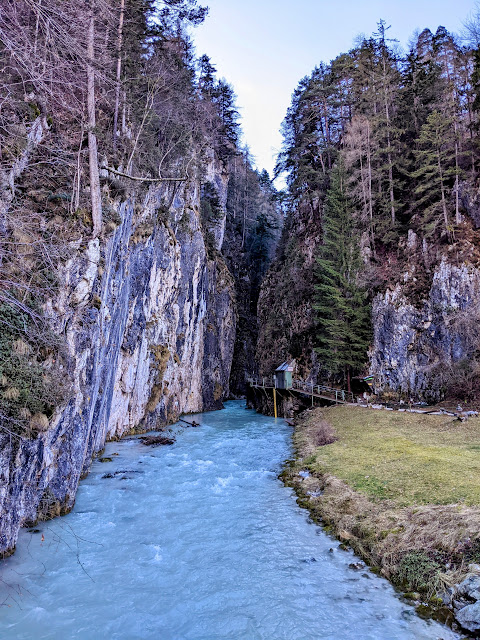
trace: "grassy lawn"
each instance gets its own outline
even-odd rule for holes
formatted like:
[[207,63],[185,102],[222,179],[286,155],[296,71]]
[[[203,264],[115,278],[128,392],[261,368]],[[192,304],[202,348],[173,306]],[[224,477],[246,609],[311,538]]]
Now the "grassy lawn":
[[351,488],[377,499],[392,499],[400,506],[414,505],[462,503],[466,505],[480,505],[480,418],[473,418],[463,423],[449,416],[432,416],[420,414],[347,407],[333,407],[313,411],[297,433],[297,444],[301,447],[303,441],[311,437],[311,432],[322,418],[332,426],[338,438],[337,442],[317,448],[305,461],[312,469],[331,474],[345,481]]

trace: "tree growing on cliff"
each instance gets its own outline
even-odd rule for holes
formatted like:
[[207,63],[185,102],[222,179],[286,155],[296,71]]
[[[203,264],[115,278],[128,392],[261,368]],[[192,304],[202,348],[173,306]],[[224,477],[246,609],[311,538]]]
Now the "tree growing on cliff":
[[221,156],[225,159],[235,154],[235,150],[240,136],[240,128],[239,121],[240,115],[236,105],[236,96],[232,86],[227,83],[225,79],[220,79],[217,83],[213,90],[212,96],[212,100],[217,109],[218,114],[221,122],[221,127],[219,133],[219,151]]
[[201,95],[210,98],[213,93],[215,85],[215,80],[216,68],[211,62],[209,57],[205,54],[200,57],[198,64],[199,71],[198,87]]
[[350,391],[351,373],[362,368],[367,358],[367,351],[370,341],[370,310],[366,298],[366,293],[359,285],[359,275],[362,267],[353,214],[354,209],[346,191],[346,171],[340,160],[332,172],[331,186],[327,193],[323,222],[324,228],[323,242],[318,251],[315,288],[316,294],[315,305],[317,341],[316,350],[323,365],[333,376],[340,376]]
[[415,191],[417,198],[417,206],[424,211],[424,218],[432,234],[439,225],[439,212],[447,235],[452,239],[452,223],[449,217],[447,199],[452,181],[458,173],[455,160],[456,156],[454,132],[451,118],[447,117],[436,109],[429,115],[417,141],[418,147],[416,153],[418,164],[418,169],[412,173],[413,177],[419,179],[419,184]]

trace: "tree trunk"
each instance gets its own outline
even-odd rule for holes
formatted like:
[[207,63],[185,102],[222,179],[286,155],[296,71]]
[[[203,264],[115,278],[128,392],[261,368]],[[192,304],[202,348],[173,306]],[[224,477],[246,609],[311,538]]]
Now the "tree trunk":
[[330,135],[329,122],[327,106],[327,102],[324,98],[323,103],[323,108],[325,124],[325,133],[326,137],[327,155],[328,165],[329,171],[332,167],[331,158],[331,139]]
[[462,221],[462,217],[460,212],[459,199],[459,153],[457,137],[457,125],[455,121],[455,134],[456,138],[455,145],[455,166],[456,170],[455,189],[455,218],[456,224],[460,224]]
[[235,220],[236,216],[236,212],[238,204],[238,199],[239,191],[237,183],[237,156],[234,156],[234,182],[235,188],[234,193],[235,193],[234,197],[233,210],[233,217]]
[[450,233],[449,226],[447,206],[446,207],[445,189],[443,179],[443,169],[442,171],[440,152],[437,152],[437,164],[439,172],[440,185],[441,189],[441,197],[442,209],[444,220],[445,228],[448,235],[450,238]]
[[370,138],[370,124],[367,119],[367,161],[368,183],[368,192],[369,214],[369,223],[371,242],[373,254],[376,260],[375,237],[373,218],[373,208],[372,185],[372,168]]
[[244,195],[244,199],[243,222],[242,237],[241,248],[243,249],[245,245],[246,227],[247,208],[248,198],[248,180],[247,161],[247,157],[245,157],[245,176]]
[[383,73],[384,95],[385,112],[387,135],[387,146],[388,150],[387,155],[389,182],[389,187],[390,203],[392,224],[395,224],[396,218],[394,200],[393,164],[392,162],[390,128],[390,116],[388,100],[386,66],[385,57],[383,57]]
[[125,135],[127,130],[127,126],[126,99],[126,93],[124,90],[122,93],[122,125],[121,132],[122,130],[122,135]]
[[[387,156],[389,168],[389,190],[391,210],[391,219],[393,226],[396,221],[396,217],[394,199],[394,193],[393,168],[391,152],[389,152]],[[388,144],[390,148],[390,137],[388,133]]]
[[[34,58],[36,57],[37,53],[38,40],[39,28],[40,15],[39,11],[37,12],[36,13],[36,21],[35,32],[34,47],[33,54]],[[41,7],[41,0],[40,0],[39,5],[39,10]]]
[[97,140],[95,130],[96,125],[95,108],[95,73],[93,64],[94,58],[95,22],[95,0],[90,0],[89,4],[88,23],[87,54],[87,104],[88,126],[89,164],[93,230],[93,236],[96,237],[100,234],[102,225],[102,207],[98,160]]
[[79,208],[80,204],[81,173],[82,171],[81,160],[83,139],[84,133],[84,125],[82,120],[82,125],[81,130],[79,147],[77,153],[76,171],[73,183],[71,203],[70,205],[71,213],[75,213]]
[[117,58],[116,83],[114,117],[113,132],[113,149],[116,150],[117,140],[118,118],[119,111],[120,93],[121,69],[122,44],[123,40],[123,28],[125,8],[125,0],[121,0],[119,21],[117,39]]
[[[465,89],[465,93],[467,98],[468,116],[468,128],[471,148],[470,152],[471,166],[471,171],[472,179],[474,179],[475,173],[475,156],[474,147],[475,149],[474,140],[473,125],[474,121],[472,111],[472,99],[470,91],[467,89]],[[465,81],[465,86],[467,86],[469,81],[469,77],[467,72],[467,77]]]

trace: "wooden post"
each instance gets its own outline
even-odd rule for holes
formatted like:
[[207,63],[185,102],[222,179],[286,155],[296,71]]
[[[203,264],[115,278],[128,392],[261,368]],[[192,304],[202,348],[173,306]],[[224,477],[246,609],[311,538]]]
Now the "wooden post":
[[277,412],[276,395],[276,390],[277,389],[273,388],[273,392],[274,408],[274,416],[276,420],[277,418]]

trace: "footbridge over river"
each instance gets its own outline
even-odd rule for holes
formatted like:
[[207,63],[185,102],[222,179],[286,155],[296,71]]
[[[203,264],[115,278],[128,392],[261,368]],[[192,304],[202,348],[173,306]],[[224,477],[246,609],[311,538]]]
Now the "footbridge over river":
[[294,395],[311,398],[312,405],[318,400],[328,401],[337,404],[342,404],[355,403],[355,397],[353,393],[346,390],[333,388],[322,385],[318,385],[300,380],[293,379],[290,384],[283,386],[278,385],[277,376],[271,377],[253,377],[248,380],[251,387],[258,390],[263,390],[267,393],[273,393],[274,407],[276,415],[276,392],[278,391],[283,393],[288,392]]

